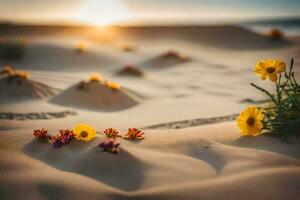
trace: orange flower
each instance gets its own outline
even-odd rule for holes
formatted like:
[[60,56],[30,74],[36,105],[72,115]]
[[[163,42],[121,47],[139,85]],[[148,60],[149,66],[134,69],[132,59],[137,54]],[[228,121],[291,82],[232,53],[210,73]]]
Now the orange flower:
[[120,137],[122,136],[118,134],[120,133],[115,129],[111,128],[107,129],[106,129],[103,131],[107,138],[112,138],[117,139],[115,138]]
[[144,139],[144,132],[143,132],[140,130],[136,128],[129,128],[127,132],[123,137],[126,139],[127,139],[136,140],[134,139],[140,140]]

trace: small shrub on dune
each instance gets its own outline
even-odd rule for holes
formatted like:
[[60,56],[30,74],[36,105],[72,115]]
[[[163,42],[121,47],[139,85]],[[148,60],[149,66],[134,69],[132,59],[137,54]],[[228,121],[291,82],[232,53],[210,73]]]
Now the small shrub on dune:
[[0,43],[0,58],[4,59],[5,60],[19,60],[24,56],[25,46],[21,41],[15,40],[5,40],[1,42]]
[[253,83],[251,85],[266,95],[270,100],[269,106],[261,106],[263,107],[253,106],[249,107],[243,111],[241,113],[237,120],[237,124],[241,131],[241,135],[247,135],[256,136],[265,133],[270,133],[285,141],[292,135],[300,136],[300,86],[297,82],[294,75],[293,66],[294,63],[292,58],[289,70],[286,69],[286,65],[283,61],[270,59],[268,60],[263,60],[258,62],[255,67],[255,71],[263,81],[269,79],[275,86],[274,92],[270,92],[263,88]]
[[177,52],[178,51],[172,50],[170,50],[162,54],[162,57],[174,57],[182,61],[187,61],[189,58],[186,54]]
[[81,54],[85,52],[86,52],[87,48],[86,44],[82,42],[81,42],[77,44],[75,48],[75,52],[79,54]]
[[278,40],[282,39],[284,38],[284,34],[281,30],[277,28],[274,28],[270,30],[267,34],[267,37],[268,35],[271,39]]
[[123,66],[123,67],[118,73],[118,75],[126,75],[139,76],[143,76],[144,74],[142,70],[140,69],[135,65],[128,64],[128,65]]

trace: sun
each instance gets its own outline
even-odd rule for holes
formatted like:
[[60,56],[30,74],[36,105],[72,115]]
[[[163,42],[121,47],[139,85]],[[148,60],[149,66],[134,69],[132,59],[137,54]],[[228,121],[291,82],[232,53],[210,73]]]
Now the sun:
[[121,23],[128,22],[131,18],[132,17],[130,12],[122,2],[121,0],[111,0],[107,1],[99,0],[87,0],[82,2],[81,6],[75,11],[73,15],[73,19],[81,23],[85,23],[93,25],[103,26],[107,26]]

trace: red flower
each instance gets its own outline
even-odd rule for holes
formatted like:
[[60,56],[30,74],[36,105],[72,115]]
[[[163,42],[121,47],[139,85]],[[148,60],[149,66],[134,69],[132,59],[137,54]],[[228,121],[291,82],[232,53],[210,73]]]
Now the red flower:
[[33,135],[34,136],[39,139],[43,139],[51,137],[48,135],[48,131],[43,128],[44,129],[38,129],[34,130]]
[[69,144],[72,139],[74,138],[74,134],[72,130],[66,129],[67,130],[62,129],[60,131],[59,129],[59,134],[58,134],[54,136],[49,139],[50,143],[52,143],[54,147],[58,148],[65,144]]

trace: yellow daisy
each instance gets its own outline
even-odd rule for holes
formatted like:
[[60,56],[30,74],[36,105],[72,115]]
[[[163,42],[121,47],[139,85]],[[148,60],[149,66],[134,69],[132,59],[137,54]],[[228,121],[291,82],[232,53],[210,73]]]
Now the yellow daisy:
[[87,142],[92,140],[92,139],[96,137],[96,129],[93,127],[89,125],[85,124],[77,124],[73,129],[74,135],[77,140],[82,140]]
[[279,74],[285,71],[286,67],[285,63],[283,61],[277,60],[270,59],[266,60],[263,60],[258,62],[255,67],[255,72],[260,76],[262,80],[266,80],[264,79],[269,78],[272,82],[276,82],[278,78],[278,74]]
[[107,87],[108,87],[113,90],[118,90],[122,87],[121,86],[119,83],[113,82],[109,82],[109,81],[106,83]]
[[96,73],[92,74],[91,74],[89,78],[89,81],[95,81],[99,82],[103,80],[103,78],[100,74]]
[[262,121],[264,118],[264,114],[263,114],[261,109],[255,106],[250,106],[252,107],[249,107],[243,111],[242,111],[237,119],[237,124],[240,129],[242,135],[249,135],[256,136],[261,134],[262,132],[263,125]]

